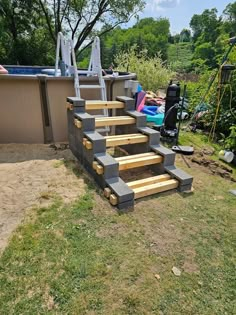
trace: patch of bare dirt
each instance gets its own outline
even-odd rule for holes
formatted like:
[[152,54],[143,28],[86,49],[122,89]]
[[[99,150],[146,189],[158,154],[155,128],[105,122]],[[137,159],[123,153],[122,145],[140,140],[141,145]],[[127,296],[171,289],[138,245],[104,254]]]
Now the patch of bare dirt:
[[233,171],[231,167],[220,162],[212,160],[212,159],[208,157],[214,154],[214,149],[210,147],[204,147],[200,150],[196,150],[194,155],[190,158],[191,162],[195,163],[208,169],[209,173],[220,176],[229,180],[236,182],[236,180],[232,175]]
[[55,195],[60,196],[65,203],[71,202],[84,193],[84,182],[82,178],[78,178],[73,172],[66,167],[63,161],[68,160],[74,160],[74,157],[66,145],[50,147],[49,145],[5,144],[7,145],[0,145],[0,252],[3,250],[7,243],[9,237],[24,217],[25,210],[37,206],[46,206],[51,204]]
[[124,171],[120,171],[120,176],[125,182],[129,182],[141,179],[143,179],[154,176],[156,174],[149,168],[145,166],[143,167],[142,167],[126,170]]

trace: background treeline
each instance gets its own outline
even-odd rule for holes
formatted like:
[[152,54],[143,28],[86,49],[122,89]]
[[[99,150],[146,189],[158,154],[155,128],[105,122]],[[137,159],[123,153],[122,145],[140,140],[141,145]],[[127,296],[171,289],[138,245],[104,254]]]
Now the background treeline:
[[[69,9],[64,5],[69,1],[53,1],[54,7],[49,5],[50,1],[30,0],[1,0],[0,5],[0,63],[5,64],[36,65],[53,65],[55,61],[55,55],[56,35],[58,31],[62,31],[66,34],[71,34],[75,41],[77,54],[80,67],[87,67],[90,51],[86,46],[96,33],[101,35],[102,64],[105,69],[112,65],[116,65],[115,58],[122,52],[128,52],[130,48],[135,46],[137,53],[146,49],[147,57],[151,58],[160,53],[162,59],[176,72],[192,72],[199,73],[206,69],[210,69],[216,67],[222,57],[228,38],[236,35],[236,2],[228,4],[222,15],[218,17],[216,8],[206,10],[201,14],[194,14],[190,22],[190,29],[184,29],[178,34],[170,35],[170,24],[167,18],[147,18],[139,20],[135,25],[124,30],[119,25],[125,22],[143,6],[143,1],[137,0],[129,1],[129,5],[125,4],[121,5],[119,1],[99,1],[109,6],[113,2],[117,10],[112,18],[116,23],[112,24],[103,17],[108,15],[104,8],[98,8],[105,11],[100,13],[100,18],[94,11],[94,19],[86,24],[80,16],[86,17],[86,10],[90,10],[94,1],[87,1],[85,7],[81,7],[81,1],[74,1],[75,5]],[[88,29],[88,25],[94,21],[99,23],[99,30],[94,28]],[[78,30],[74,28],[77,23]],[[121,17],[117,17],[119,12]]]

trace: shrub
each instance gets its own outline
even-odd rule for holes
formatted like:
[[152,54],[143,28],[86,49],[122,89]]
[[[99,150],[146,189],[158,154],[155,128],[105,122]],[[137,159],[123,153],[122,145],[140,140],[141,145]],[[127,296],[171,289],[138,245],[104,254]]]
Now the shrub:
[[151,90],[155,92],[158,88],[162,88],[167,86],[169,80],[175,76],[175,72],[171,71],[162,60],[159,52],[155,57],[151,58],[147,56],[147,50],[143,50],[138,53],[135,45],[127,52],[122,52],[115,57],[115,62],[119,71],[127,71],[136,73],[139,81],[141,84],[144,90]]

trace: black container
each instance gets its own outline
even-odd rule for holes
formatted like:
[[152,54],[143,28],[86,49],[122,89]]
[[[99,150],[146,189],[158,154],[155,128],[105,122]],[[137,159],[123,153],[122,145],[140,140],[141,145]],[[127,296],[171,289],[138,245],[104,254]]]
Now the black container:
[[165,110],[164,127],[167,130],[172,130],[176,129],[177,116],[178,106],[180,99],[180,83],[174,84],[171,81],[167,89],[166,98]]
[[221,78],[220,83],[223,84],[228,84],[230,81],[233,69],[234,70],[235,70],[235,66],[233,65],[226,64],[222,66],[221,71]]

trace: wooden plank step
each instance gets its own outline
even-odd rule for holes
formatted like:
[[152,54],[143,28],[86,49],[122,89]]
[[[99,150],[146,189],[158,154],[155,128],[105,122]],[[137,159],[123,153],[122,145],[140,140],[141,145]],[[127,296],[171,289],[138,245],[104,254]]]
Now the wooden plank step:
[[116,157],[116,159],[115,157],[116,161],[120,162],[125,161],[132,159],[143,157],[155,156],[157,154],[154,152],[146,152],[148,153],[143,153],[132,155],[128,155],[120,157]]
[[168,174],[162,174],[164,175],[160,175],[147,178],[133,181],[131,182],[125,183],[132,189],[142,187],[153,184],[165,181],[171,179],[171,176]]
[[148,142],[148,136],[138,133],[136,134],[127,134],[122,136],[118,135],[114,136],[110,136],[104,137],[106,140],[106,147],[112,147],[122,145],[134,144],[139,143],[143,143]]
[[87,100],[85,104],[85,108],[87,112],[89,110],[110,109],[115,109],[124,108],[124,103],[119,101],[103,101]]
[[[136,136],[137,134],[137,133],[133,133],[135,134],[128,134],[114,135],[104,136],[104,138],[115,139],[119,137],[120,138],[127,138],[127,136],[132,137],[132,136]],[[140,135],[140,133],[138,133],[138,135]]]
[[95,118],[95,126],[98,127],[105,126],[109,126],[124,125],[135,124],[136,120],[136,119],[130,116],[118,116],[114,117],[99,117]]
[[[96,117],[95,120],[95,127],[112,126],[119,125],[123,125],[134,124],[136,120],[135,118],[128,116],[109,117],[104,117],[104,116],[102,117]],[[82,121],[78,120],[79,119],[74,119],[74,123],[77,128],[82,128]]]
[[136,158],[119,161],[119,169],[120,171],[134,168],[139,167],[156,164],[161,163],[163,159],[162,156],[158,155],[154,153],[154,154],[148,156],[144,156],[143,158],[142,153],[140,157],[136,157]]
[[170,179],[165,181],[143,186],[142,187],[138,187],[133,189],[135,197],[134,198],[136,199],[144,197],[169,190],[174,189],[178,187],[179,183],[178,181],[174,179]]
[[[120,171],[138,167],[156,164],[161,163],[163,158],[159,155],[153,152],[148,152],[150,153],[145,153],[128,156],[124,157],[116,158],[115,159],[119,164],[119,169]],[[93,161],[93,169],[96,170],[97,174],[102,174],[104,173],[104,169],[102,165],[100,165],[97,161]],[[171,175],[166,174],[164,178],[169,180],[170,176]]]

